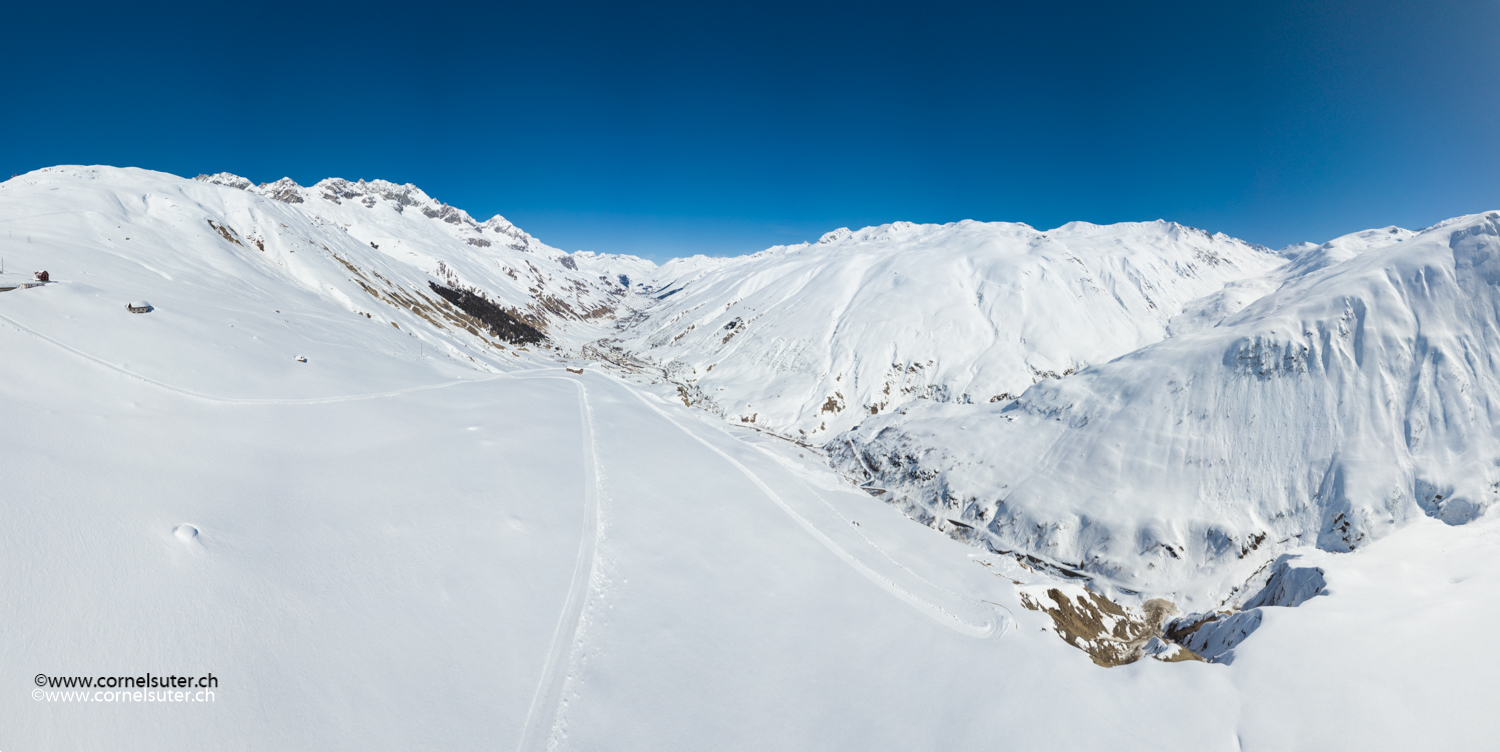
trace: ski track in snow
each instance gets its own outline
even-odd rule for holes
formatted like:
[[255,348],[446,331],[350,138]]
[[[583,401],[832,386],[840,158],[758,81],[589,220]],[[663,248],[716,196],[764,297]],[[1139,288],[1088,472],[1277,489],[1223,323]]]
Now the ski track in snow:
[[[450,381],[376,393],[299,399],[230,398],[196,392],[152,379],[87,353],[0,314],[0,319],[14,328],[107,369],[161,389],[204,400],[230,404],[325,404],[387,397],[469,383],[482,383],[508,377],[531,379],[555,379],[573,382],[579,390],[584,471],[584,527],[568,596],[558,622],[538,687],[529,711],[518,751],[545,750],[556,726],[571,656],[579,633],[598,541],[599,493],[596,468],[597,452],[593,439],[591,409],[582,380],[560,376],[505,373],[479,379]],[[755,472],[677,421],[638,391],[610,377],[609,381],[629,392],[673,426],[735,467],[795,522],[855,571],[937,622],[960,633],[977,638],[1001,636],[1015,624],[1014,616],[998,604],[970,599],[926,581],[859,532],[860,546],[887,563],[874,565],[851,552],[790,505]],[[828,501],[793,473],[787,472],[840,520],[849,523]],[[779,465],[781,461],[762,447],[753,447]],[[891,567],[906,575],[888,575],[878,570]],[[956,611],[978,611],[979,618],[967,618]],[[943,605],[943,601],[956,602],[960,609]]]
[[[593,437],[592,414],[586,387],[580,379],[530,372],[507,374],[517,379],[554,379],[571,381],[578,387],[585,475],[584,526],[568,596],[557,624],[543,671],[527,716],[518,752],[544,752],[555,735],[563,708],[562,699],[580,637],[598,548],[600,491],[597,470],[597,448]],[[910,578],[918,588],[904,587],[896,580],[905,578],[888,576],[847,550],[790,505],[755,472],[679,423],[637,390],[616,379],[606,376],[607,382],[630,393],[673,426],[720,457],[729,462],[806,531],[857,572],[943,626],[972,637],[983,638],[1004,635],[1015,623],[1013,614],[998,604],[970,599],[930,583],[899,562],[860,533],[863,546]],[[797,482],[806,488],[839,519],[848,522],[830,503],[798,477]],[[979,619],[967,619],[942,601],[958,602],[966,611],[979,611]],[[777,459],[763,448],[755,447],[779,463]],[[926,595],[916,593],[917,588],[927,591]]]
[[[877,567],[850,552],[793,507],[758,475],[743,464],[684,426],[648,400],[646,396],[626,384],[610,379],[636,396],[641,402],[688,436],[731,464],[804,529],[839,558],[869,580],[944,626],[966,635],[978,638],[1001,636],[1014,625],[1014,616],[1002,607],[989,602],[970,599],[936,586],[913,573],[861,534],[862,548],[867,548],[913,578],[905,586],[897,581],[908,578],[881,572]],[[827,506],[827,500],[814,493]],[[954,605],[944,606],[944,600]],[[845,519],[834,510],[839,519]],[[959,610],[971,612],[966,615]]]
[[598,543],[599,493],[596,468],[597,452],[593,439],[592,414],[585,385],[578,379],[559,376],[504,373],[481,379],[451,381],[371,394],[301,399],[237,399],[199,393],[154,380],[98,358],[0,315],[0,319],[19,330],[111,371],[143,382],[154,387],[198,399],[227,404],[324,404],[394,396],[419,391],[449,387],[459,384],[482,383],[508,377],[528,379],[550,379],[572,382],[578,389],[581,429],[581,444],[584,469],[584,525],[567,599],[553,636],[540,681],[527,715],[519,751],[546,750],[556,725],[571,656],[580,630]]
[[[862,547],[872,550],[894,567],[904,572],[931,592],[943,593],[947,599],[956,599],[974,604],[983,604],[1003,612],[1008,620],[999,634],[1002,634],[1016,623],[1014,614],[1008,607],[989,601],[977,601],[931,582],[889,554],[861,531],[854,528],[853,532],[863,543]],[[746,443],[778,465],[801,486],[806,489],[824,505],[828,511],[851,529],[855,527],[855,522],[842,513],[814,487],[796,473],[787,462],[762,446]],[[726,426],[714,426],[733,439]],[[940,609],[940,607],[931,605],[925,607],[933,609]],[[959,619],[955,615],[948,618]]]
[[595,562],[599,530],[599,504],[600,494],[596,467],[597,451],[593,437],[591,408],[587,396],[587,389],[580,379],[557,376],[534,376],[527,374],[514,377],[528,379],[552,379],[573,382],[578,388],[581,428],[581,445],[584,464],[584,526],[568,596],[556,627],[542,675],[528,712],[518,752],[543,751],[548,749],[561,711],[562,694],[568,678],[568,671],[582,625],[582,619]]

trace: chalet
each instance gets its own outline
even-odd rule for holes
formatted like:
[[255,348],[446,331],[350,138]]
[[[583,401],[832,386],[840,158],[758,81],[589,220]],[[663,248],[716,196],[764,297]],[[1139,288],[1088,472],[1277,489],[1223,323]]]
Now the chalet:
[[138,302],[130,303],[127,304],[127,310],[132,313],[139,314],[149,313],[155,309],[148,302],[142,301]]
[[7,292],[18,289],[23,290],[42,286],[50,282],[50,277],[48,271],[39,271],[34,273],[32,280],[20,280],[12,282],[0,284],[0,292]]

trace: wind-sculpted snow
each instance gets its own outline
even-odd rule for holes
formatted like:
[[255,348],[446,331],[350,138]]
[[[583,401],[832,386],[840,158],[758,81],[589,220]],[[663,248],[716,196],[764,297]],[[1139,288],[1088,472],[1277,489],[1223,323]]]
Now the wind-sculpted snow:
[[842,228],[814,244],[776,247],[751,256],[727,260],[678,260],[658,269],[657,304],[619,338],[618,346],[665,366],[682,385],[693,385],[730,418],[791,435],[803,434],[819,443],[873,414],[886,414],[915,399],[965,403],[1005,402],[1042,379],[1059,378],[1166,337],[1170,321],[1188,302],[1222,289],[1230,281],[1259,276],[1286,262],[1266,249],[1219,235],[1164,222],[1099,226],[1076,222],[1045,233],[1021,224],[964,222],[938,226],[900,222],[853,232]]
[[836,464],[851,477],[867,478],[916,518],[988,548],[1029,554],[1139,592],[1172,593],[1207,607],[1278,552],[1305,545],[1331,551],[1353,551],[1424,515],[1457,526],[1481,517],[1500,494],[1500,445],[1495,432],[1500,385],[1495,354],[1500,346],[1500,213],[1463,217],[1415,235],[1393,232],[1387,245],[1308,265],[1309,270],[1213,326],[1163,341],[1062,380],[1038,383],[1013,402],[990,406],[915,404],[897,414],[872,417],[831,444]]

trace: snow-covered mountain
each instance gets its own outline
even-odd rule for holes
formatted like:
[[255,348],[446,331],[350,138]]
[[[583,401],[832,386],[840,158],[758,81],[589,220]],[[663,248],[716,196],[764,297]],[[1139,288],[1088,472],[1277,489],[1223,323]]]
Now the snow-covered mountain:
[[1392,228],[1301,250],[1288,268],[1276,271],[1280,287],[1216,323],[1145,347],[1062,380],[1039,383],[1011,402],[981,407],[918,403],[896,415],[873,417],[832,443],[836,463],[848,474],[870,479],[913,516],[993,549],[1019,551],[1126,587],[1213,607],[1252,571],[1285,550],[1303,546],[1351,552],[1424,515],[1456,526],[1479,518],[1500,496],[1496,407],[1500,405],[1500,375],[1494,355],[1500,339],[1500,214],[1488,213],[1452,219],[1417,234]]
[[1173,224],[1067,225],[1047,232],[1007,224],[894,225],[830,233],[819,241],[702,266],[664,286],[609,345],[659,365],[685,401],[740,423],[825,446],[835,468],[916,519],[952,536],[1067,578],[1080,578],[1122,603],[1142,607],[1158,597],[1190,612],[1245,607],[1262,590],[1318,576],[1271,566],[1292,550],[1352,551],[1426,516],[1453,525],[1475,521],[1500,495],[1491,404],[1498,379],[1488,354],[1500,298],[1492,285],[1495,214],[1452,219],[1418,233],[1390,226],[1276,251]]
[[[30,265],[49,266],[56,284],[46,311],[26,312],[40,297],[14,299],[11,316],[48,335],[121,311],[128,301],[147,300],[157,309],[150,324],[180,330],[179,346],[198,352],[197,378],[220,388],[260,377],[241,368],[221,369],[227,350],[281,343],[278,358],[318,353],[355,363],[392,354],[444,358],[454,367],[490,369],[602,334],[627,292],[620,282],[577,270],[565,253],[544,245],[498,216],[481,224],[410,186],[329,180],[307,190],[285,180],[256,188],[244,180],[223,174],[191,181],[142,170],[101,167],[57,167],[30,173],[0,184],[0,198],[13,212],[3,228],[13,267],[34,251],[48,251]],[[104,346],[113,360],[135,360],[148,369],[150,360],[130,356],[138,348],[130,333],[114,333]],[[516,339],[514,326],[538,332]],[[468,308],[454,302],[467,292]]]
[[[381,180],[352,182],[331,177],[305,189],[287,178],[253,187],[247,179],[222,173],[197,177],[199,182],[236,188],[273,199],[312,219],[318,226],[335,228],[403,265],[455,287],[495,295],[497,303],[517,309],[529,323],[545,329],[612,315],[626,287],[614,275],[581,270],[571,255],[542,243],[498,214],[481,223],[463,211],[438,201],[411,184],[399,185]],[[255,216],[244,219],[251,242],[261,243],[266,231]]]
[[[650,260],[552,249],[500,217],[481,222],[411,186],[376,181],[256,184],[224,173],[193,180],[137,169],[59,166],[0,182],[0,515],[0,571],[6,575],[0,673],[26,686],[0,698],[0,749],[214,746],[283,749],[1046,749],[1480,748],[1492,738],[1500,650],[1481,640],[1433,651],[1432,635],[1500,616],[1493,349],[1500,324],[1500,213],[1465,216],[1416,233],[1390,227],[1278,251],[1168,223],[1068,226],[1044,232],[1012,224],[886,225],[735,259]],[[46,677],[139,675],[217,675],[214,702],[57,699]]]
[[728,260],[699,260],[661,267],[657,305],[611,344],[661,365],[677,381],[695,390],[693,400],[730,418],[820,443],[872,415],[887,414],[916,399],[963,404],[1006,402],[1040,380],[1060,378],[1165,338],[1172,320],[1191,302],[1245,278],[1258,278],[1287,262],[1266,248],[1166,222],[1101,226],[1075,222],[1045,233],[1022,224],[965,222],[939,226],[896,223],[854,232],[842,228],[811,244],[775,247],[751,256]]
[[654,262],[634,256],[619,254],[598,254],[587,251],[577,251],[570,254],[567,261],[559,260],[566,264],[571,263],[573,267],[583,272],[617,282],[628,289],[648,292],[654,282],[658,267]]

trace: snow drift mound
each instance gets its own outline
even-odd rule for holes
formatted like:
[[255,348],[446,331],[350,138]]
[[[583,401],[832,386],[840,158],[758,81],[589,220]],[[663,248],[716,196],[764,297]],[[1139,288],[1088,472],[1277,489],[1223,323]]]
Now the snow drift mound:
[[1352,551],[1423,514],[1458,525],[1482,516],[1500,493],[1500,444],[1495,431],[1500,394],[1495,353],[1500,345],[1500,212],[1452,219],[1412,237],[1392,232],[1393,242],[1346,258],[1307,264],[1308,271],[1213,327],[1158,343],[1061,381],[1042,381],[1010,404],[990,406],[915,404],[899,415],[873,417],[830,444],[835,463],[847,474],[869,479],[912,516],[991,549],[1022,552],[1066,568],[1100,575],[1125,588],[1211,600],[1280,551],[1308,543],[1329,551]]
[[1222,289],[1229,281],[1258,276],[1286,262],[1263,247],[1166,222],[1095,225],[1077,222],[1043,233],[1023,224],[966,222],[937,226],[900,222],[853,232],[841,228],[813,244],[775,247],[751,256],[726,260],[688,259],[661,266],[656,305],[613,344],[659,364],[705,406],[732,419],[821,441],[875,414],[887,413],[915,399],[974,404],[1007,400],[1042,379],[1059,377],[1165,338],[1169,322],[1188,302]]

